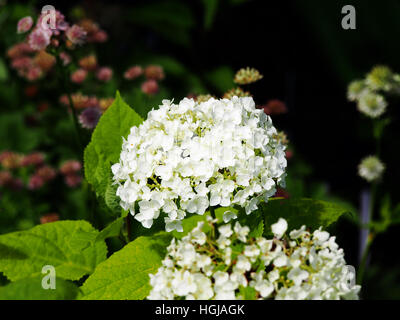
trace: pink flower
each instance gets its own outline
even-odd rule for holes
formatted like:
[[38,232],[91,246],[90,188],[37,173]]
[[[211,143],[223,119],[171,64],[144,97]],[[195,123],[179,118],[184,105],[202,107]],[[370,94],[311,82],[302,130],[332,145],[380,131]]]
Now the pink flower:
[[147,80],[141,85],[141,89],[143,93],[150,95],[153,95],[157,93],[159,89],[157,82],[155,80],[151,79],[152,80]]
[[45,181],[44,180],[41,176],[34,174],[36,175],[31,176],[28,183],[28,188],[31,190],[36,190],[40,188],[44,185]]
[[95,70],[97,67],[97,60],[96,56],[92,55],[88,55],[88,56],[81,58],[78,63],[80,67],[86,70],[91,71]]
[[32,58],[27,56],[22,56],[24,57],[19,57],[12,60],[11,65],[12,68],[17,69],[28,69],[32,66],[33,62],[33,60]]
[[292,158],[293,156],[293,151],[289,150],[286,150],[285,153],[286,159],[288,160]]
[[71,58],[70,55],[66,54],[68,53],[62,52],[61,52],[59,56],[62,61],[64,66],[69,64],[71,62]]
[[285,103],[277,99],[274,99],[269,101],[268,102],[266,105],[258,107],[260,108],[263,108],[265,113],[269,115],[275,115],[287,113],[287,111],[288,111],[286,106]]
[[78,84],[82,83],[86,78],[87,76],[87,71],[83,69],[79,69],[77,70],[71,74],[71,81]]
[[78,186],[81,182],[82,181],[82,177],[78,175],[74,174],[70,174],[65,176],[65,180],[64,180],[66,184],[70,187],[74,187]]
[[43,153],[37,152],[33,152],[33,153],[26,155],[22,158],[21,162],[21,166],[31,166],[29,165],[37,166],[42,165],[44,162],[44,157]]
[[37,51],[46,49],[46,47],[50,44],[51,32],[48,32],[50,31],[39,28],[37,28],[31,32],[28,38],[28,42],[30,46],[33,50],[37,50]]
[[22,157],[20,154],[10,151],[6,151],[8,150],[4,151],[0,154],[0,163],[4,168],[8,169],[12,169],[19,168],[20,166],[21,161]]
[[143,69],[139,66],[134,66],[132,67],[131,67],[125,71],[124,76],[125,79],[130,80],[136,79],[138,77],[143,73]]
[[106,32],[102,30],[98,30],[93,36],[92,34],[91,41],[93,42],[102,43],[107,41],[108,40],[108,36]]
[[81,170],[82,166],[80,162],[76,160],[69,160],[65,162],[64,162],[60,168],[60,172],[65,175],[68,175],[76,173],[77,171]]
[[108,67],[102,67],[97,71],[96,75],[97,79],[104,82],[108,82],[112,77],[113,73],[112,69]]
[[161,80],[165,77],[164,72],[162,67],[157,65],[150,65],[145,68],[144,72],[147,79],[160,80]]
[[42,75],[43,74],[41,69],[39,67],[35,66],[31,68],[30,68],[27,73],[26,75],[26,79],[30,81],[34,81],[40,78]]
[[98,108],[94,107],[89,107],[84,110],[79,116],[79,121],[81,124],[83,128],[91,129],[95,128],[99,120],[101,115],[101,111]]
[[8,171],[0,171],[0,186],[6,186],[12,183],[13,178],[10,172]]
[[37,170],[35,174],[36,175],[42,178],[44,182],[47,182],[54,179],[57,173],[55,169],[49,166],[45,165],[46,166],[43,166],[38,169]]
[[33,51],[29,44],[25,42],[22,42],[15,45],[8,49],[7,54],[9,58],[13,59],[24,56],[24,55],[32,53]]
[[290,198],[290,194],[284,189],[280,187],[278,187],[278,188],[274,196],[274,197],[278,197],[287,199]]
[[80,45],[84,43],[86,38],[86,31],[78,25],[74,24],[74,25],[68,28],[65,33],[69,41],[71,41],[71,43],[76,45]]
[[59,219],[59,215],[56,213],[49,213],[40,217],[40,223],[43,224],[58,221]]
[[24,33],[30,30],[33,24],[33,19],[29,16],[28,16],[19,20],[17,26],[17,34]]

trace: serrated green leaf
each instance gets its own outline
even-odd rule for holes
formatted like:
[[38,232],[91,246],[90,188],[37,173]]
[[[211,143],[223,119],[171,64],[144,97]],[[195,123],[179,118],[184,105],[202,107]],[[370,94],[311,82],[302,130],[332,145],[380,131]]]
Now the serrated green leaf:
[[84,160],[85,176],[87,180],[93,187],[97,195],[104,197],[108,186],[111,172],[111,165],[118,162],[120,153],[122,146],[122,138],[127,136],[132,126],[137,126],[144,121],[138,114],[125,103],[117,91],[116,98],[111,106],[107,110],[101,118],[92,135],[91,141],[86,148],[84,154]]
[[260,237],[263,235],[264,231],[264,226],[263,215],[261,210],[257,210],[248,215],[242,214],[238,217],[238,219],[239,223],[243,226],[245,225],[249,227],[250,231],[249,236],[255,238]]
[[56,289],[43,289],[42,284],[42,277],[36,277],[34,278],[27,278],[19,280],[15,282],[10,283],[0,288],[0,300],[72,300],[76,298],[80,289],[72,282],[61,279],[56,279]]
[[237,219],[229,221],[234,225],[237,220],[242,226],[249,226],[250,230],[249,236],[257,238],[263,236],[264,226],[263,215],[261,210],[255,211],[248,215],[246,214],[244,209],[235,207],[236,208],[230,207],[220,207],[215,210],[216,217],[221,224],[224,224],[223,220],[223,216],[225,212],[229,211],[237,215]]
[[303,198],[301,199],[280,199],[269,201],[258,206],[263,210],[265,230],[264,231],[264,235],[270,236],[271,234],[270,226],[277,221],[281,217],[287,220],[289,230],[299,228],[304,225],[312,230],[318,229],[321,225],[324,229],[339,219],[340,216],[349,211],[334,203],[319,200],[307,199]]
[[51,265],[55,267],[57,278],[72,280],[78,280],[83,276],[93,272],[97,264],[106,259],[107,249],[104,241],[94,241],[99,233],[87,221],[59,221],[38,226],[26,231],[14,232],[0,236],[0,270],[8,278],[13,281],[29,277],[34,277],[42,274],[42,268],[46,265]]
[[96,241],[101,241],[111,237],[118,237],[124,224],[124,217],[120,217],[118,218],[112,222],[99,233],[96,239]]
[[140,300],[145,298],[149,293],[151,289],[149,281],[149,274],[153,274],[157,272],[166,253],[166,248],[170,243],[172,236],[164,232],[150,237],[140,237],[126,245],[123,249],[113,254],[110,258],[98,265],[95,271],[86,281],[81,288],[83,292],[82,299],[122,300],[125,299]]
[[120,199],[116,194],[118,186],[117,184],[112,184],[112,181],[110,176],[110,178],[106,190],[104,197],[105,203],[108,208],[114,213],[116,213],[121,212]]

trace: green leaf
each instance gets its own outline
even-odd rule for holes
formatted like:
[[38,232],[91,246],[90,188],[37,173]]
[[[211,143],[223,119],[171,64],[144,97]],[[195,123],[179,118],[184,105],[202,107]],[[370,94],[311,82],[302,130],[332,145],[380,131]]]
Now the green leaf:
[[108,225],[108,226],[101,231],[96,238],[96,241],[101,241],[111,237],[118,237],[124,224],[124,217],[119,217]]
[[42,284],[42,277],[36,277],[34,278],[27,278],[23,279],[7,284],[6,286],[0,287],[0,300],[72,300],[76,298],[80,289],[72,282],[61,279],[56,279],[56,289],[43,289]]
[[1,57],[0,60],[0,81],[2,81],[2,82],[7,80],[8,78],[8,71],[3,59]]
[[223,93],[232,88],[234,84],[233,80],[234,76],[234,73],[231,67],[225,66],[221,66],[211,71],[207,72],[206,77],[207,81],[220,93]]
[[259,207],[263,210],[265,228],[264,235],[268,236],[271,235],[270,226],[277,221],[281,217],[287,220],[289,230],[299,228],[303,225],[312,230],[318,229],[321,225],[324,229],[334,222],[338,220],[341,215],[348,212],[348,210],[334,203],[327,202],[325,201],[302,198],[302,199],[280,199],[268,201],[266,204],[260,204]]
[[190,32],[195,25],[195,18],[187,3],[180,1],[170,1],[165,1],[149,2],[144,5],[136,6],[129,14],[129,19],[136,24],[147,28],[157,33],[169,41],[178,45],[187,46],[191,43],[192,39]]
[[166,253],[166,248],[169,244],[171,240],[171,235],[163,232],[151,237],[140,237],[131,242],[119,251],[113,254],[110,258],[98,265],[95,271],[86,281],[81,288],[83,292],[82,299],[95,299],[108,300],[113,299],[117,300],[126,299],[132,299],[137,300],[144,299],[149,293],[151,289],[149,281],[149,274],[153,274],[157,272]]
[[238,216],[238,220],[239,222],[242,226],[247,225],[250,229],[250,230],[249,236],[255,238],[260,237],[263,235],[264,231],[264,226],[263,215],[261,210],[260,210],[253,212],[247,216],[243,210],[242,214]]
[[84,160],[85,176],[88,181],[93,187],[97,195],[104,197],[109,184],[111,169],[111,165],[118,162],[122,145],[122,137],[126,137],[129,133],[132,126],[138,126],[143,120],[138,114],[125,103],[117,91],[116,99],[101,118],[92,135],[91,141],[86,148],[84,154]]
[[239,293],[243,298],[243,300],[255,300],[257,299],[257,295],[256,290],[252,287],[248,286],[246,287],[240,286],[239,289]]
[[212,27],[218,7],[218,0],[202,0],[204,8],[204,26],[206,30],[208,30]]
[[116,194],[118,186],[117,184],[112,184],[112,180],[110,175],[109,180],[109,182],[106,189],[104,196],[105,203],[108,208],[114,213],[120,213],[121,211],[120,200],[118,196]]
[[13,281],[29,277],[34,277],[42,274],[42,268],[46,265],[51,265],[55,267],[57,279],[78,280],[83,276],[93,272],[97,264],[106,259],[107,249],[103,241],[94,241],[99,233],[87,221],[59,221],[57,222],[39,225],[29,230],[11,233],[0,236],[0,270],[8,278]]
[[244,209],[235,207],[236,208],[230,207],[221,207],[214,210],[219,223],[224,224],[223,220],[223,216],[225,212],[229,211],[237,215],[237,219],[229,221],[233,226],[237,221],[243,226],[249,226],[250,230],[249,236],[257,238],[263,236],[264,226],[263,215],[261,210],[255,211],[248,215],[246,214]]
[[206,216],[210,215],[209,210],[202,215],[194,214],[192,216],[188,217],[183,220],[182,221],[183,232],[177,232],[176,230],[172,231],[172,233],[173,237],[177,239],[181,239],[188,234],[191,230],[197,226],[198,222],[206,220]]

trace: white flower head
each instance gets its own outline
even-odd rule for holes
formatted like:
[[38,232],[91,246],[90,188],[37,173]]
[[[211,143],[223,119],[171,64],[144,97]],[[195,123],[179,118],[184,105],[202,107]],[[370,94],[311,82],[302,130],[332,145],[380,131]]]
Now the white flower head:
[[[113,181],[118,185],[117,192],[122,207],[127,210],[146,227],[151,227],[155,219],[168,217],[165,227],[169,230],[178,230],[181,226],[173,220],[182,220],[186,214],[181,214],[178,210],[201,215],[211,206],[219,206],[223,207],[238,206],[245,208],[247,215],[257,209],[257,205],[262,198],[266,200],[274,194],[277,186],[283,186],[287,162],[285,156],[285,147],[276,137],[277,132],[270,118],[261,109],[257,109],[251,97],[234,97],[230,99],[211,99],[201,102],[186,98],[177,103],[164,99],[159,108],[149,112],[147,119],[138,127],[132,127],[128,136],[123,142],[119,162],[112,165]],[[235,213],[228,213],[223,216],[225,221],[236,218]],[[133,209],[139,204],[138,213]]]
[[362,160],[358,167],[358,172],[360,176],[369,182],[371,182],[376,181],[380,179],[385,169],[385,165],[375,156],[368,156]]
[[364,90],[360,95],[357,105],[358,110],[362,113],[371,118],[377,118],[381,116],[385,112],[387,107],[387,103],[385,99],[382,95],[372,92],[368,90]]

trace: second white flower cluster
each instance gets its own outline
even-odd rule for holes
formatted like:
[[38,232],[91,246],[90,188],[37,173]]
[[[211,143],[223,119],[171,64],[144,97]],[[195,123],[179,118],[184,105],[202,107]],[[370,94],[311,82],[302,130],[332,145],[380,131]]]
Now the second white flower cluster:
[[147,299],[167,300],[176,299],[225,299],[229,300],[240,299],[357,299],[360,286],[353,285],[354,275],[345,263],[343,250],[339,248],[334,238],[327,232],[319,229],[310,234],[304,226],[298,230],[293,230],[287,235],[287,221],[281,218],[278,222],[272,225],[273,238],[269,239],[262,237],[255,238],[249,237],[250,229],[237,221],[233,228],[229,223],[217,228],[214,221],[201,222],[187,235],[180,240],[172,240],[166,256],[156,274],[150,276],[151,291]]

